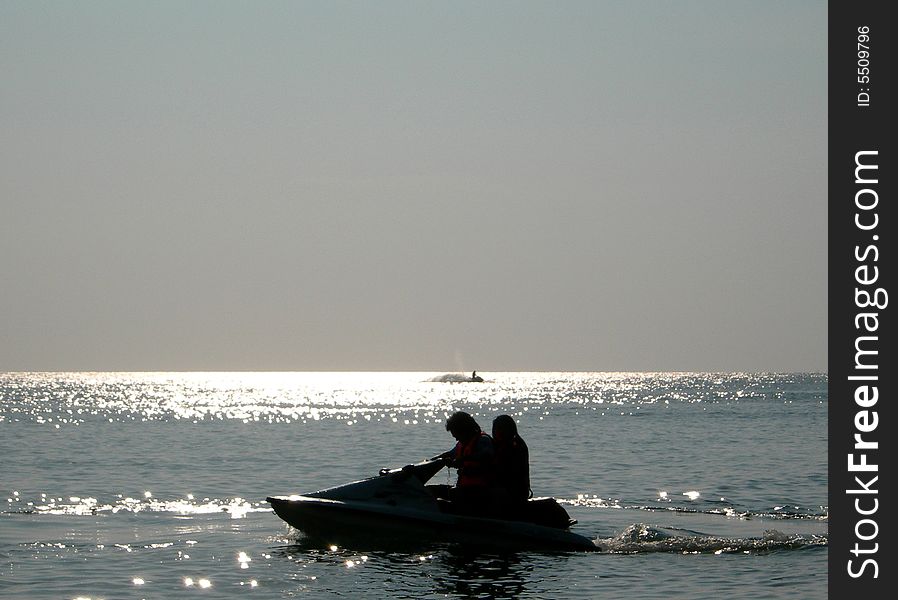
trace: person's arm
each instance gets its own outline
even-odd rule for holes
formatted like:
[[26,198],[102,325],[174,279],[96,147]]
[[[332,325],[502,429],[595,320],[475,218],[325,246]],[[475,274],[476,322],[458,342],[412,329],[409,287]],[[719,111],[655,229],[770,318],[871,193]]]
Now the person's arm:
[[431,460],[436,460],[453,461],[456,453],[456,447],[453,448],[430,459]]

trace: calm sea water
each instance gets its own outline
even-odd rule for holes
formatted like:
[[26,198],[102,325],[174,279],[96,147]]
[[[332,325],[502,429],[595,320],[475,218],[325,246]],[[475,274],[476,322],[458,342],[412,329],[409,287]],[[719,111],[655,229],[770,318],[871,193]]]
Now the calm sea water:
[[[80,598],[579,598],[826,598],[827,557],[827,378],[818,374],[485,373],[485,383],[460,383],[438,373],[0,374],[0,598]],[[496,414],[513,414],[531,450],[531,478],[535,495],[555,496],[579,522],[573,530],[597,540],[605,550],[593,553],[510,552],[421,541],[411,547],[393,548],[379,540],[353,548],[317,546],[292,530],[269,510],[265,496],[318,490],[431,456],[453,445],[443,421],[455,410],[469,410],[486,429]],[[448,470],[434,480],[446,484]]]

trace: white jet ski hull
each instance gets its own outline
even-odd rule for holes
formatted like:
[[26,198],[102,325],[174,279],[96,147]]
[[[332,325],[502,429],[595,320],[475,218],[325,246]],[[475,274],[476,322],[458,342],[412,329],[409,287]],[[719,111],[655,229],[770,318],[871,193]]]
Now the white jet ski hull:
[[355,540],[365,539],[386,541],[413,540],[434,540],[527,548],[542,548],[580,550],[597,550],[593,540],[567,530],[567,513],[551,499],[530,500],[530,506],[534,508],[544,507],[563,513],[565,526],[554,526],[521,520],[511,520],[447,512],[444,505],[423,484],[435,471],[432,463],[421,463],[412,469],[384,472],[380,476],[305,495],[275,496],[267,499],[278,516],[296,529],[325,542],[349,538]]

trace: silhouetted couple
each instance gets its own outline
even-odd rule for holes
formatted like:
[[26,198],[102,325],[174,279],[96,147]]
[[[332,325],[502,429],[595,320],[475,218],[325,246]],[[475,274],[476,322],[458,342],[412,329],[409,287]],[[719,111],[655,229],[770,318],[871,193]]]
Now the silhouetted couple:
[[458,469],[458,478],[456,486],[450,490],[450,498],[459,512],[489,515],[487,514],[513,512],[531,496],[529,476],[529,449],[518,433],[515,421],[509,415],[501,415],[495,418],[492,425],[492,437],[484,432],[470,413],[456,412],[446,421],[446,428],[457,441],[454,448],[437,457],[447,461],[450,466]]

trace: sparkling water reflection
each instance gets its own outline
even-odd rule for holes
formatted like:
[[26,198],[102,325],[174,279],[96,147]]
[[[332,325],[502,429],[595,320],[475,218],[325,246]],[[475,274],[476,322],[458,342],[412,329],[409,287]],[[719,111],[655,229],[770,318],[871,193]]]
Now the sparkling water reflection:
[[[37,598],[131,598],[205,596],[282,598],[291,596],[397,598],[493,597],[502,598],[669,597],[749,599],[759,597],[825,598],[827,512],[826,501],[826,376],[810,374],[592,373],[482,373],[485,382],[452,381],[438,373],[180,373],[20,374],[0,374],[0,453],[5,457],[0,492],[0,596]],[[536,494],[555,496],[579,522],[574,530],[597,540],[604,551],[591,554],[511,552],[428,543],[394,546],[387,539],[361,547],[315,546],[272,515],[264,496],[310,491],[375,474],[381,466],[400,466],[447,449],[453,442],[444,429],[445,418],[455,410],[469,410],[485,427],[498,413],[514,415],[531,450],[531,479]]]

